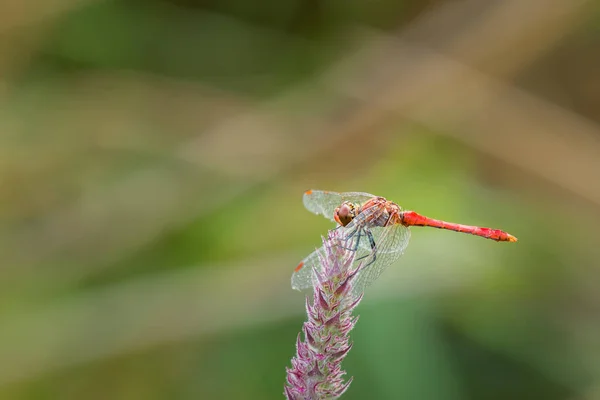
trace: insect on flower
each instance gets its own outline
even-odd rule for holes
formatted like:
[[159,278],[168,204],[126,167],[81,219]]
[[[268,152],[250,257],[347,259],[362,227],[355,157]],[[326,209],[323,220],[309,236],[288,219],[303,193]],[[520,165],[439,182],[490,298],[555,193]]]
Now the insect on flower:
[[[360,293],[381,275],[384,270],[402,255],[408,244],[410,236],[409,226],[422,226],[443,229],[470,234],[497,241],[516,242],[517,238],[501,230],[453,223],[429,218],[412,211],[404,210],[397,204],[384,198],[367,193],[357,192],[336,193],[327,191],[311,190],[304,193],[303,199],[305,207],[312,212],[330,219],[339,225],[337,229],[343,229],[346,239],[351,239],[352,250],[357,252],[357,260],[362,260],[364,264],[353,285],[353,291]],[[292,276],[292,288],[299,290],[313,287],[313,278],[312,269],[319,269],[319,255],[323,254],[323,247],[308,255],[297,267]]]

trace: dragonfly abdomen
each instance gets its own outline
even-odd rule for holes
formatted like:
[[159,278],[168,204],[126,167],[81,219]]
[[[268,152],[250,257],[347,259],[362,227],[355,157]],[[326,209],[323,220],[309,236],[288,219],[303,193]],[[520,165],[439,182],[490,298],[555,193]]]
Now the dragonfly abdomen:
[[501,230],[474,226],[459,224],[434,219],[423,216],[413,211],[403,211],[400,215],[400,220],[403,225],[408,226],[422,226],[431,227],[465,233],[474,235],[497,241],[503,241],[514,242],[518,240],[515,237]]

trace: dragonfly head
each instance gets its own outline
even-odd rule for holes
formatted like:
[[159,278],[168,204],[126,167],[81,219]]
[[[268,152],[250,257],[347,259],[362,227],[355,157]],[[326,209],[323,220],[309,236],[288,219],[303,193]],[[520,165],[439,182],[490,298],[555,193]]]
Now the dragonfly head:
[[346,201],[334,210],[334,218],[336,222],[343,226],[347,226],[356,216],[356,212],[357,208],[352,202]]

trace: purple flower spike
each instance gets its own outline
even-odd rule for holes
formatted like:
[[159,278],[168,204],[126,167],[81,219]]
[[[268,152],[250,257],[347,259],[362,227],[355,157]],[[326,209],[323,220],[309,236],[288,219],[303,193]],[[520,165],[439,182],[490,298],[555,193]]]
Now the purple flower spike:
[[352,317],[352,312],[362,299],[362,295],[354,295],[351,289],[353,278],[361,267],[354,265],[355,252],[347,249],[352,248],[352,244],[347,242],[338,229],[329,232],[328,238],[323,240],[325,252],[320,258],[320,271],[313,271],[314,290],[312,303],[306,300],[307,320],[303,325],[304,341],[298,337],[295,357],[291,360],[292,368],[287,368],[287,384],[283,390],[287,400],[306,400],[337,399],[347,390],[352,380],[343,381],[344,372],[341,367],[341,363],[352,347],[349,338],[349,333],[356,323],[358,317]]

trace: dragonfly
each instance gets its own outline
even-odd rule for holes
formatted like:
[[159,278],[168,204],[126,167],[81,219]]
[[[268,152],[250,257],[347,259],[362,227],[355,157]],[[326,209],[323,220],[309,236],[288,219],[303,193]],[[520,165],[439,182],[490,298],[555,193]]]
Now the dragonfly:
[[[516,237],[501,230],[442,221],[421,215],[413,211],[405,210],[395,203],[383,197],[361,192],[350,192],[340,193],[329,191],[309,190],[304,193],[303,200],[304,206],[313,213],[330,219],[338,225],[337,229],[343,229],[345,239],[352,241],[351,250],[356,252],[356,260],[362,260],[363,264],[353,283],[353,293],[360,294],[381,275],[386,268],[397,260],[404,252],[409,242],[411,226],[431,227],[465,233],[501,242],[517,242]],[[295,269],[291,279],[292,288],[298,290],[313,288],[313,269],[319,270],[320,258],[326,253],[323,246],[302,260]]]

